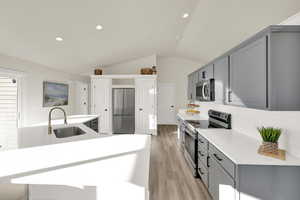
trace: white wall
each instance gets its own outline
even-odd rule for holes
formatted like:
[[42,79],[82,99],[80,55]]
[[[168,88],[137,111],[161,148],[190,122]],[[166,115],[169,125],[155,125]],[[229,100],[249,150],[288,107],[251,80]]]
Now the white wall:
[[252,109],[231,106],[225,105],[220,105],[213,103],[196,102],[200,104],[200,108],[199,109],[202,114],[207,114],[208,109],[214,109],[220,111],[227,112],[232,114],[232,128],[243,134],[245,134],[251,137],[256,139],[261,140],[260,136],[257,130],[257,127],[262,126],[272,126],[282,128],[283,132],[279,142],[280,147],[285,149],[289,152],[299,157],[300,157],[300,149],[299,145],[300,137],[300,125],[299,127],[300,119],[300,111],[268,111]]
[[186,107],[187,101],[187,85],[188,81],[187,79],[187,75],[192,72],[199,68],[202,65],[198,62],[194,61],[177,57],[158,57],[157,61],[158,81],[160,83],[173,83],[175,86],[175,109],[177,110],[180,108]]
[[[70,84],[69,91],[69,105],[64,107],[66,110],[67,114],[74,114],[75,90],[73,85],[73,81],[77,80],[84,81],[88,81],[83,77],[65,73],[58,71],[53,70],[41,65],[27,61],[11,57],[0,55],[0,73],[5,74],[10,74],[12,70],[18,71],[18,75],[22,75],[21,80],[21,103],[22,109],[21,111],[22,125],[26,125],[47,120],[49,108],[42,108],[43,98],[42,96],[43,92],[43,82],[44,80],[61,82]],[[0,199],[15,200],[26,200],[26,187],[22,185],[6,185],[0,184]],[[54,113],[54,117],[60,117],[62,113]],[[17,140],[17,136],[13,140]]]
[[126,61],[121,63],[105,66],[103,69],[103,74],[140,74],[140,69],[142,68],[156,66],[157,64],[156,55],[152,55],[128,61]]
[[145,57],[125,62],[113,65],[110,65],[103,68],[104,74],[140,74],[140,69],[144,67],[148,67],[157,66],[158,76],[158,83],[172,83],[176,86],[175,103],[175,108],[178,109],[184,107],[187,103],[187,97],[186,93],[187,83],[187,75],[201,66],[199,62],[189,60],[177,57],[162,57],[154,55],[149,56]]
[[[21,83],[21,105],[22,109],[21,111],[22,125],[26,125],[39,122],[44,121],[48,119],[48,113],[50,108],[43,108],[42,103],[43,105],[43,81],[53,81],[65,83],[69,84],[69,106],[63,106],[66,111],[68,115],[73,114],[74,110],[75,97],[75,90],[73,82],[77,80],[86,81],[85,77],[70,74],[54,70],[38,64],[24,60],[7,56],[0,55],[0,68],[4,68],[17,71],[22,72]],[[53,113],[55,118],[61,116],[61,113]]]

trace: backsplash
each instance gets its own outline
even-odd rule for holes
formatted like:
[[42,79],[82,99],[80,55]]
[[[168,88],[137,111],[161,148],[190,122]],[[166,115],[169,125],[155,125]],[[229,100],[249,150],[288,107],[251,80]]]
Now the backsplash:
[[299,145],[300,139],[300,111],[268,111],[252,109],[245,108],[225,105],[222,105],[209,102],[195,102],[201,106],[198,109],[201,113],[207,115],[208,109],[214,109],[219,111],[231,113],[232,115],[232,129],[236,130],[236,131],[249,136],[256,139],[261,140],[261,138],[257,130],[257,127],[262,126],[271,126],[280,128],[284,131],[280,138],[279,143],[280,148],[286,149],[290,153],[300,158],[300,149]]

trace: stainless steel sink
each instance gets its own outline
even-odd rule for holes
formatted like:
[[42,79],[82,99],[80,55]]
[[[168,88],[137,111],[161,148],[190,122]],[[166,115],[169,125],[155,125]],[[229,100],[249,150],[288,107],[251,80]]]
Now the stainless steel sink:
[[81,129],[77,127],[68,127],[64,128],[54,129],[54,131],[56,138],[63,138],[76,136],[86,134],[86,132],[85,132]]

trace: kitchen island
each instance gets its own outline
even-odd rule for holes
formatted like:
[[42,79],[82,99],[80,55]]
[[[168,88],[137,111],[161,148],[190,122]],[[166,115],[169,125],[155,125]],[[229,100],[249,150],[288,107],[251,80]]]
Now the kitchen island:
[[101,135],[96,131],[87,126],[86,124],[94,120],[96,120],[100,117],[97,115],[72,115],[67,117],[67,125],[64,124],[64,119],[55,119],[51,120],[52,130],[68,127],[78,127],[86,133],[84,134],[70,137],[62,138],[57,138],[53,132],[49,136],[48,131],[48,122],[46,121],[25,126],[19,129],[18,140],[18,148],[23,148],[37,146],[47,145],[52,144],[69,142],[95,138],[105,135],[101,134]]
[[151,137],[144,135],[119,135],[115,136],[107,136],[94,139],[51,145],[0,152],[1,167],[0,165],[0,183],[29,184],[29,200],[42,199],[62,200],[67,199],[79,200],[83,199],[87,200],[112,199],[148,199],[148,190],[149,168]]

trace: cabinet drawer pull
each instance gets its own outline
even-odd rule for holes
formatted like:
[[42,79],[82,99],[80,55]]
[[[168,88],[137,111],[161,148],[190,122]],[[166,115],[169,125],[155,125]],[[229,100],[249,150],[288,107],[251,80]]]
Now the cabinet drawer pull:
[[220,157],[219,158],[217,154],[213,154],[215,158],[219,161],[223,161],[222,160]]
[[203,156],[205,155],[200,152],[202,151],[199,151],[199,155],[201,156]]
[[199,142],[203,144],[204,142],[200,139],[199,138]]

